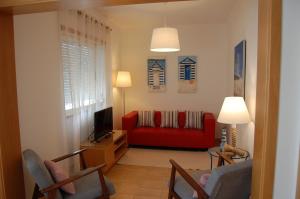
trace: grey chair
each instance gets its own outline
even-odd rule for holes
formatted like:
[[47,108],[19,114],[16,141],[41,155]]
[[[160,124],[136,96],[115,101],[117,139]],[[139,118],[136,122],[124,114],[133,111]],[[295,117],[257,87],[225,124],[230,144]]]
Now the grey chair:
[[[65,180],[60,182],[55,182],[52,177],[48,170],[39,156],[32,150],[28,149],[23,152],[23,156],[25,164],[29,172],[33,178],[36,184],[35,185],[34,192],[32,198],[37,199],[41,197],[45,197],[48,199],[96,199],[94,198],[103,199],[109,199],[110,195],[114,194],[115,190],[113,185],[103,174],[101,168],[106,165],[100,165],[96,167],[90,168],[86,168],[86,166],[83,155],[85,149],[74,152],[74,153],[62,156],[53,160],[55,163],[60,161],[76,155],[81,155],[81,165],[83,169],[80,172]],[[60,187],[73,181],[75,185],[76,193],[74,194],[70,194],[66,193],[60,189]]]
[[[207,183],[205,187],[203,188],[198,184],[200,177],[203,173],[203,171],[197,171],[190,174],[188,173],[182,168],[173,160],[170,160],[172,167],[171,176],[168,199],[196,199],[193,196],[194,190],[196,191],[199,199],[249,199],[251,189],[252,167],[252,160],[247,160],[239,163],[235,163],[229,158],[223,154],[219,153],[219,159],[218,168],[213,169]],[[225,166],[221,166],[224,161],[228,162],[230,164]],[[179,175],[176,176],[177,171]]]

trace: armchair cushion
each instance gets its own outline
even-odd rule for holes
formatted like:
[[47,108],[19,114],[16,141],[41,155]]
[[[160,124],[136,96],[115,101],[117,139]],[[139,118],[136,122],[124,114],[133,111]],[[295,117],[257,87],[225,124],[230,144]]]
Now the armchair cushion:
[[[198,180],[199,185],[203,188],[205,187],[208,181],[208,177],[209,178],[211,174],[209,173],[204,173],[206,174],[202,174],[200,177],[199,182]],[[196,191],[194,189],[193,198],[198,198],[198,195]]]
[[[53,161],[45,160],[44,163],[47,168],[50,172],[52,176],[55,180],[57,182],[59,182],[65,180],[69,178],[69,175],[61,166],[54,162]],[[60,188],[64,191],[71,194],[75,194],[76,193],[74,183],[69,183],[64,185]]]
[[[64,198],[67,199],[84,199],[95,198],[99,197],[102,193],[101,185],[100,182],[98,174],[98,172],[93,172],[95,173],[91,173],[91,174],[79,179],[74,182],[76,190],[76,194],[72,195],[73,194],[63,193]],[[115,193],[115,189],[114,186],[110,180],[104,176],[107,187],[109,191],[110,196],[111,195]],[[91,169],[93,168],[88,168]]]
[[[182,199],[193,199],[194,190],[181,176],[177,176],[175,179],[175,183],[174,190],[181,198]],[[191,173],[190,174],[194,180],[198,182],[201,176],[204,174],[208,173],[210,171],[194,171]]]

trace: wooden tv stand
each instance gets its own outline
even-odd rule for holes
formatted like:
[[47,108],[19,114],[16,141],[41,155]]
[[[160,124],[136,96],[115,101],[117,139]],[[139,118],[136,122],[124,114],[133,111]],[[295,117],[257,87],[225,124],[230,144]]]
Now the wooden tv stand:
[[128,148],[127,137],[127,132],[124,130],[113,130],[113,131],[112,135],[103,139],[99,142],[97,143],[95,142],[91,142],[88,140],[82,143],[81,142],[80,148],[83,149],[87,149],[83,154],[84,157],[87,165],[87,167],[92,167],[101,164],[105,163],[106,165],[102,172],[106,172],[116,164],[119,159],[125,154]]

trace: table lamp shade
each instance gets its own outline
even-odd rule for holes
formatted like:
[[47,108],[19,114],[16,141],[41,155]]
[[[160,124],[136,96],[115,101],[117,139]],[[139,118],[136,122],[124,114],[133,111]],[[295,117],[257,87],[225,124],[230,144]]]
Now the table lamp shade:
[[127,87],[131,87],[132,85],[130,72],[126,71],[118,71],[116,82],[116,87],[124,88]]
[[180,46],[179,41],[178,32],[176,28],[164,27],[160,27],[162,28],[156,28],[153,30],[151,44],[150,50],[156,52],[173,52],[180,51]]
[[246,106],[244,99],[241,97],[226,97],[224,100],[222,107],[217,120],[219,123],[230,124],[244,124],[250,122],[249,113]]

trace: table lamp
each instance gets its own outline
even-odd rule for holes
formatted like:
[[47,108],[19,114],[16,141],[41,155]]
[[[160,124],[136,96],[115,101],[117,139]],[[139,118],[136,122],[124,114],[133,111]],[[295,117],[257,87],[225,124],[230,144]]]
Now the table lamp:
[[132,84],[130,72],[126,71],[118,71],[117,76],[116,83],[116,87],[121,88],[122,90],[123,106],[123,115],[125,115],[125,88],[133,86],[132,85]]
[[249,123],[250,121],[249,113],[246,106],[244,99],[241,97],[226,97],[224,100],[222,107],[217,120],[220,123],[227,124],[231,124],[230,132],[231,136],[231,143],[233,147],[236,147],[237,133],[236,124],[242,124]]

